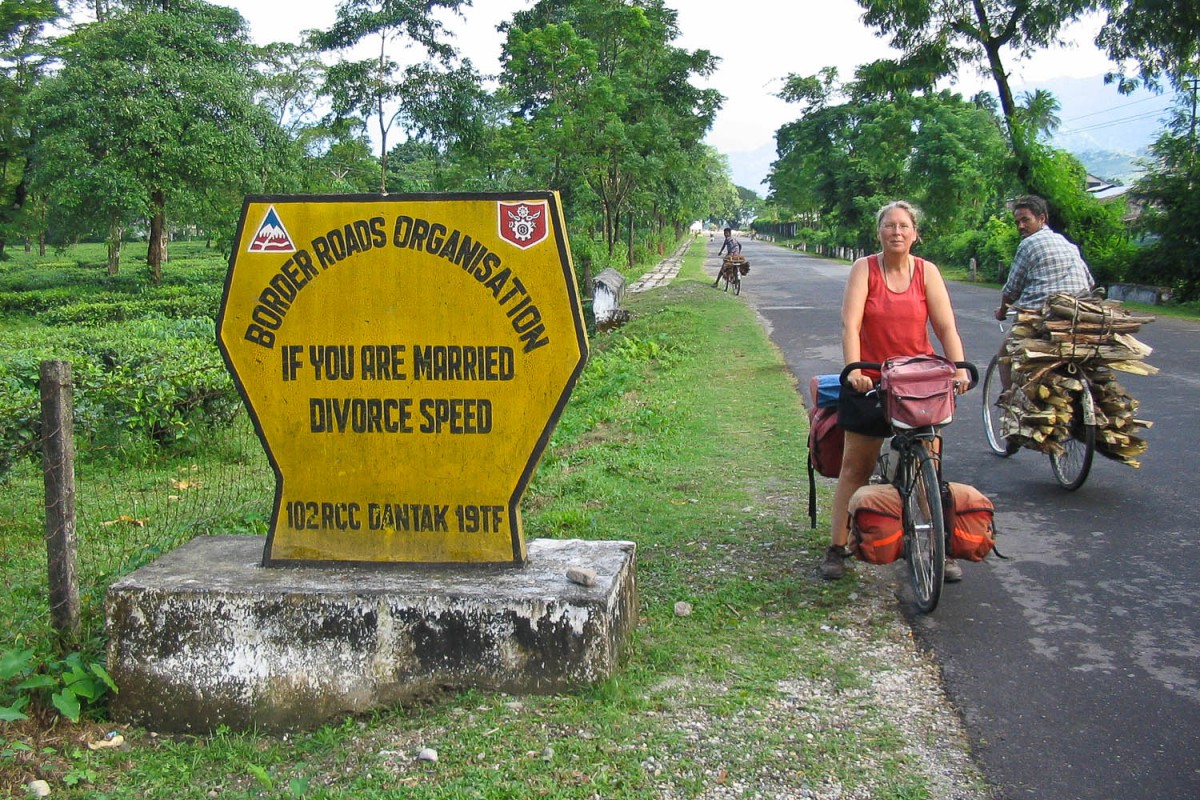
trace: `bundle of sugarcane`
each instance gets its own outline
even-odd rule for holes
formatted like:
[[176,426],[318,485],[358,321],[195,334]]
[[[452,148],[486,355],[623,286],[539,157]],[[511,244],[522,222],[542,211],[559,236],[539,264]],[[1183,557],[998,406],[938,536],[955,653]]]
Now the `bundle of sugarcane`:
[[1020,312],[1006,345],[1007,357],[1013,371],[1013,388],[1001,402],[1005,405],[1000,434],[1015,436],[1023,446],[1044,452],[1062,454],[1064,441],[1081,435],[1084,424],[1096,425],[1096,448],[1099,453],[1134,467],[1141,466],[1136,458],[1148,448],[1145,440],[1135,434],[1136,429],[1150,427],[1152,422],[1135,417],[1139,404],[1116,379],[1113,370],[1142,375],[1156,375],[1157,369],[1143,361],[1153,350],[1132,335],[1155,318],[1130,314],[1118,301],[1082,299],[1060,294],[1052,296],[1039,312]]

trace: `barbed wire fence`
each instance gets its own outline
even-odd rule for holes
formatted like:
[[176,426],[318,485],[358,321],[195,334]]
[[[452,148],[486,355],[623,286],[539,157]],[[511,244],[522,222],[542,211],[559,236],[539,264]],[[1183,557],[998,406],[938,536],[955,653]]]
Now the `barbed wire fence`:
[[0,481],[0,576],[8,596],[10,639],[19,646],[30,646],[48,627],[66,642],[93,641],[103,635],[105,594],[109,584],[196,536],[213,533],[264,534],[273,499],[274,475],[241,402],[230,403],[231,412],[198,433],[199,444],[179,452],[164,451],[147,455],[136,434],[99,443],[84,440],[79,449],[88,455],[77,458],[76,436],[90,436],[93,430],[74,421],[73,408],[97,388],[72,378],[70,363],[42,362],[40,378],[41,401],[6,407],[0,397],[0,419],[39,419],[37,436],[9,447],[0,460],[10,466]]

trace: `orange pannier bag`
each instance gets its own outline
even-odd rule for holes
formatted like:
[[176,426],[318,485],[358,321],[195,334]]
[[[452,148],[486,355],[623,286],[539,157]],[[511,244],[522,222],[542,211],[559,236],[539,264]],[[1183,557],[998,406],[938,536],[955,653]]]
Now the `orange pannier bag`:
[[903,556],[903,532],[901,514],[902,505],[898,490],[890,484],[868,484],[855,491],[849,502],[850,551],[859,559],[874,564],[890,564]]
[[947,557],[972,561],[981,561],[995,548],[994,507],[992,501],[976,488],[968,484],[949,482],[943,488],[943,505],[947,535]]

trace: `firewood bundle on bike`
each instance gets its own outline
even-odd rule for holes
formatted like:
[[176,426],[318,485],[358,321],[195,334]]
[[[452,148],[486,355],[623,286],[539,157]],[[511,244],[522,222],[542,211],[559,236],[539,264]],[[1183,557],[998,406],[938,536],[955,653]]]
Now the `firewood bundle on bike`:
[[1097,452],[1135,467],[1141,466],[1136,458],[1147,450],[1147,443],[1136,432],[1153,424],[1136,417],[1139,404],[1116,379],[1115,371],[1151,376],[1159,371],[1144,360],[1153,350],[1133,336],[1143,325],[1153,321],[1155,317],[1132,314],[1117,301],[1077,298],[1064,294],[1053,295],[1039,312],[1019,312],[1006,346],[1013,373],[1013,384],[1001,426],[1001,436],[1017,435],[1022,445],[1045,453],[1062,453],[1062,442],[1078,432],[1086,417],[1094,414]]

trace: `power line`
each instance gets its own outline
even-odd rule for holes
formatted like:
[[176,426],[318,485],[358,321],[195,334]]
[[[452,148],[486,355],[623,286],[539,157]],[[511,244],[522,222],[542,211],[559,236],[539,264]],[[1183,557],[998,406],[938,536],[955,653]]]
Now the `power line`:
[[[1161,97],[1155,96],[1108,108],[1073,117],[1064,121],[1071,122],[1095,116],[1129,108],[1133,106],[1149,102],[1160,101]],[[1166,110],[1165,106],[1162,110]]]
[[1059,132],[1069,134],[1101,129],[1144,120],[1152,119],[1166,112],[1166,108],[1162,110],[1154,111],[1111,119],[1091,125],[1075,128],[1060,128]]

